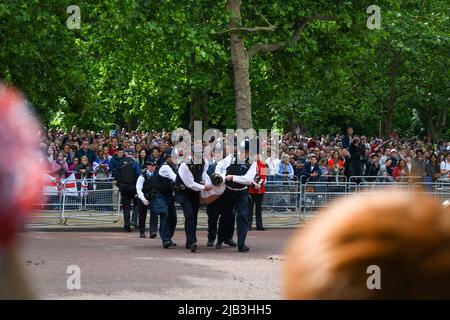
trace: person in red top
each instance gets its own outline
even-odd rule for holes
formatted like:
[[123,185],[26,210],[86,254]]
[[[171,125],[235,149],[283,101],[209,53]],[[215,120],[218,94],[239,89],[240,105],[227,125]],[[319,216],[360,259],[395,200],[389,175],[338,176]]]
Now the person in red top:
[[407,176],[408,177],[410,175],[409,171],[407,167],[406,162],[404,159],[401,159],[398,164],[394,169],[392,175],[396,180],[397,181],[399,181],[403,182]]
[[338,166],[340,170],[341,169],[344,167],[344,162],[340,156],[338,151],[336,150],[335,150],[332,152],[331,159],[328,160],[328,166],[329,168],[333,168],[335,166],[335,162],[338,162]]
[[264,198],[266,178],[267,174],[267,166],[263,159],[261,154],[258,154],[257,159],[257,167],[256,169],[257,173],[255,177],[255,184],[248,187],[249,199],[249,231],[252,227],[253,217],[253,208],[255,207],[256,226],[256,230],[265,231],[262,220],[262,203]]
[[112,139],[111,137],[111,142],[110,147],[108,153],[108,155],[112,157],[117,152],[118,146],[118,142],[117,138],[113,137]]

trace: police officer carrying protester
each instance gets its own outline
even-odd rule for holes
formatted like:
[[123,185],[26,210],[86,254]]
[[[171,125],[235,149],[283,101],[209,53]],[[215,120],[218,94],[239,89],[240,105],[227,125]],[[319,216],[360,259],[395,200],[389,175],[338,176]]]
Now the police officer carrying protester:
[[230,154],[218,163],[216,169],[216,173],[220,174],[225,179],[226,188],[224,193],[219,200],[220,202],[220,209],[224,219],[219,223],[218,240],[216,247],[220,249],[222,242],[231,245],[235,243],[232,240],[234,225],[234,218],[233,209],[236,210],[237,235],[239,252],[248,252],[249,248],[245,243],[246,238],[249,227],[248,200],[248,193],[247,186],[256,185],[254,179],[257,173],[256,168],[257,166],[256,161],[250,164],[249,159],[249,141],[246,139],[244,156],[239,159],[235,150],[234,154]]
[[150,220],[149,224],[150,236],[152,239],[157,237],[157,232],[158,216],[155,210],[154,205],[154,200],[151,199],[153,194],[153,177],[155,172],[156,166],[156,161],[152,160],[147,160],[145,164],[146,166],[146,171],[141,174],[138,179],[136,183],[136,189],[138,198],[139,206],[139,224],[140,238],[145,238],[145,225],[147,213],[148,208],[150,208]]
[[176,181],[177,190],[176,199],[181,205],[185,219],[186,246],[191,252],[195,252],[198,248],[196,235],[197,225],[197,219],[200,201],[200,191],[204,190],[208,192],[212,188],[210,184],[200,184],[208,180],[207,176],[208,162],[203,159],[200,164],[192,163],[181,162],[179,166]]
[[[208,236],[207,247],[213,247],[216,239],[217,233],[217,226],[219,219],[219,198],[211,203],[207,204],[206,208],[206,212],[208,217]],[[215,174],[215,170],[218,162],[216,160],[216,151],[214,148],[206,160],[208,161],[208,166],[207,173],[212,179]]]
[[176,165],[171,156],[172,148],[169,148],[164,152],[162,165],[155,172],[153,179],[155,193],[154,202],[154,208],[157,214],[161,216],[160,230],[160,234],[162,242],[164,248],[167,249],[177,245],[172,240],[177,222],[177,216],[174,201],[174,188],[177,175],[177,170]]
[[[124,221],[124,230],[127,232],[131,232],[130,223],[130,216],[131,202],[133,201],[134,206],[137,207],[136,188],[136,182],[141,173],[141,170],[137,162],[132,159],[129,154],[125,154],[125,156],[120,159],[118,171],[116,176],[117,182],[118,187],[121,194],[123,209]],[[119,147],[118,152],[123,150]]]

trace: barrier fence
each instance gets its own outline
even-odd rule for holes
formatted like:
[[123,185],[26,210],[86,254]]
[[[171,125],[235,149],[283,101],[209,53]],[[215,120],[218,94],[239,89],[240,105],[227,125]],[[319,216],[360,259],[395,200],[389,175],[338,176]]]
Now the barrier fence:
[[83,221],[110,223],[116,223],[120,217],[120,193],[113,180],[108,179],[85,179],[79,180],[73,179],[57,180],[49,182],[44,189],[42,201],[34,206],[33,214],[29,223],[38,225],[59,224],[83,224]]
[[[400,190],[431,195],[442,202],[450,199],[450,182],[446,180],[439,180],[435,182],[423,182],[422,177],[400,181],[394,181],[383,179],[379,177],[351,177],[347,178],[343,176],[323,176],[319,178],[300,177],[298,180],[284,179],[267,180],[262,208],[265,224],[272,226],[283,226],[301,223],[309,218],[314,217],[319,210],[330,206],[333,200],[351,195],[372,193],[388,187]],[[33,216],[29,223],[39,225],[50,225],[54,224],[77,225],[97,223],[117,223],[121,216],[121,204],[120,193],[114,180],[109,178],[103,179],[87,179],[77,180],[72,178],[59,181],[51,181],[43,191],[44,200],[34,206]],[[199,219],[199,225],[206,225],[206,219]],[[177,207],[180,218],[179,223],[183,220],[181,210]],[[200,211],[205,215],[204,208]]]

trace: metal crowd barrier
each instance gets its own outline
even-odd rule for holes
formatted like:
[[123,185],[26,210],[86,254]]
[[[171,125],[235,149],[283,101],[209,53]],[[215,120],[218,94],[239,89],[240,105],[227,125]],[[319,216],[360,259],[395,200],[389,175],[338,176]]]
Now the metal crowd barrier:
[[[380,180],[384,179],[383,178],[382,176],[352,176],[347,180],[350,182],[360,183],[367,182],[381,182]],[[398,181],[396,181],[394,177],[390,176],[387,178],[389,178],[394,182],[403,182],[410,183],[419,182],[424,179],[420,176],[409,176],[403,177]]]
[[77,185],[78,192],[69,192],[69,189],[65,186],[68,182],[64,185],[62,195],[62,211],[61,215],[64,225],[70,219],[84,221],[82,220],[116,223],[120,219],[120,193],[113,180],[109,179],[85,179],[83,180],[75,180]]
[[32,208],[32,214],[27,217],[27,223],[35,225],[54,225],[62,223],[61,213],[62,205],[62,194],[57,194],[42,192],[41,196],[39,197],[40,201],[39,203],[35,203]]
[[41,202],[34,206],[31,218],[27,223],[37,225],[67,224],[71,223],[80,224],[88,222],[111,223],[116,223],[120,217],[120,193],[113,180],[108,179],[91,179],[73,180],[58,182],[57,191],[49,193],[44,193]]
[[357,191],[357,184],[353,182],[306,182],[302,187],[300,209],[301,213],[305,219],[310,217],[313,214],[325,207],[328,207],[331,201],[339,198],[348,196]]
[[[318,211],[331,205],[333,200],[355,194],[362,194],[371,193],[387,188],[392,188],[431,195],[442,202],[450,198],[450,181],[442,180],[430,183],[412,180],[405,182],[381,182],[371,179],[376,177],[353,177],[347,178],[339,176],[323,176],[319,179],[312,179],[284,180],[266,181],[266,191],[262,205],[263,217],[276,217],[275,224],[287,225],[294,224],[315,216]],[[44,200],[34,206],[34,212],[33,217],[30,221],[35,224],[59,224],[106,223],[114,223],[120,220],[121,214],[120,192],[112,179],[93,179],[73,180],[62,183],[57,193],[44,194]]]

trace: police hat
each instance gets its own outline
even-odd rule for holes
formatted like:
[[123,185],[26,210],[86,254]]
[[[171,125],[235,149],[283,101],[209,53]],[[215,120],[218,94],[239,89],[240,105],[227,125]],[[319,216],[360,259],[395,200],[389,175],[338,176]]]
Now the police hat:
[[147,160],[145,163],[146,166],[151,165],[156,165],[156,161],[154,160]]

